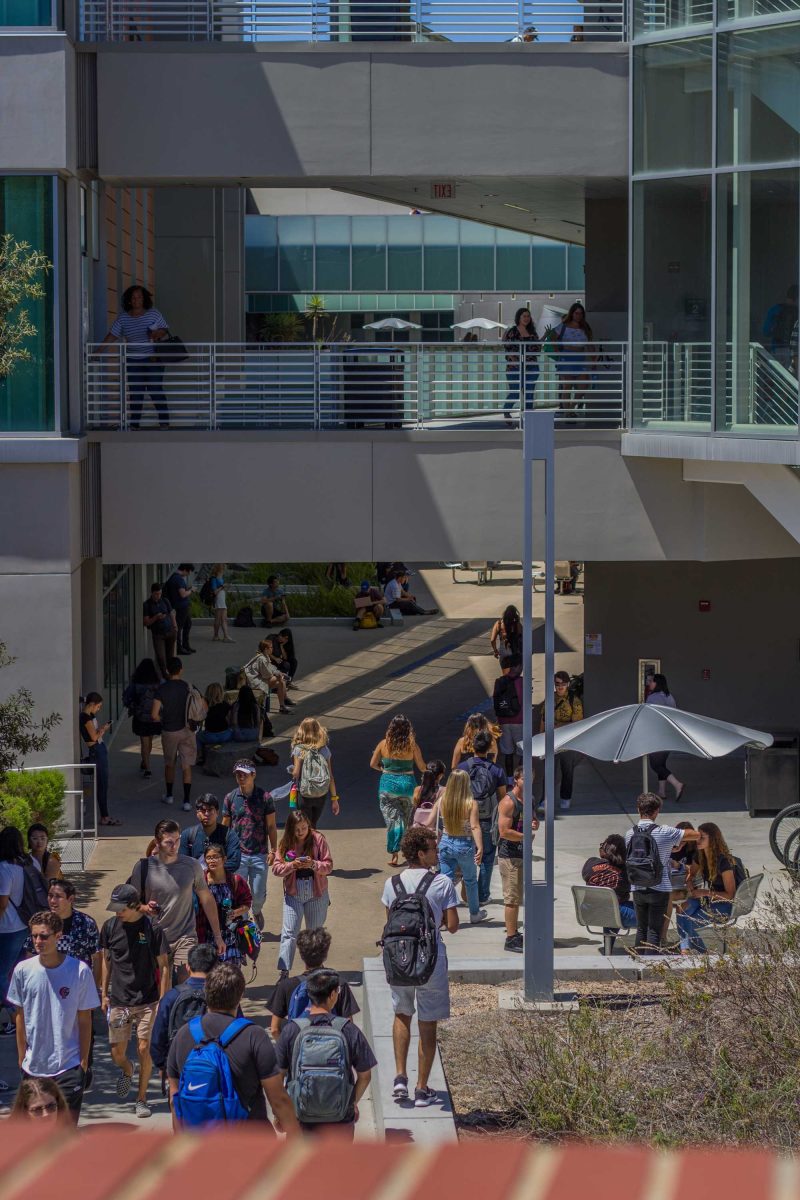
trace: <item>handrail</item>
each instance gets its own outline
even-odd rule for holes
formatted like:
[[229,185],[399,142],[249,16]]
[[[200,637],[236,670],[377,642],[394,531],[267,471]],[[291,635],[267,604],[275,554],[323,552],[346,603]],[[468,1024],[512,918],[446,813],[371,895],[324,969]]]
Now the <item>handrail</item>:
[[[53,840],[58,844],[62,868],[67,873],[85,869],[98,841],[97,779],[95,763],[88,760],[78,763],[61,763],[11,768],[10,772],[22,774],[49,771],[70,772],[72,777],[65,780],[65,822],[63,826],[55,830]],[[88,774],[91,783],[85,782]]]
[[350,429],[377,426],[425,430],[474,423],[519,426],[520,396],[526,405],[556,408],[556,425],[620,429],[624,421],[627,344],[619,341],[584,345],[531,342],[520,362],[519,343],[486,342],[464,343],[363,342],[327,344],[187,343],[182,361],[141,358],[142,347],[123,343],[89,344],[85,350],[84,411],[86,429],[136,429],[158,425],[181,429]]
[[571,0],[492,0],[484,5],[471,0],[324,0],[81,0],[79,19],[81,41],[91,42],[150,41],[158,40],[272,42],[455,42],[482,43],[517,42],[521,43],[623,41],[628,37],[625,0],[585,0],[578,6]]

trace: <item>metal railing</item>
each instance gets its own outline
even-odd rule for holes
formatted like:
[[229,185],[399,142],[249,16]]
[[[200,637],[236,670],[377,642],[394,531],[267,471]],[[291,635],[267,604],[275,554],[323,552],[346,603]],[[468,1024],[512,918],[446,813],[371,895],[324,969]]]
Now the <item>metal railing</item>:
[[52,841],[60,856],[63,871],[67,874],[85,869],[98,842],[98,817],[96,795],[96,764],[86,762],[15,768],[14,773],[31,774],[44,771],[58,771],[65,775],[63,823],[53,832]]
[[155,425],[177,429],[352,429],[368,427],[431,429],[475,422],[519,424],[520,396],[527,405],[557,408],[556,425],[621,428],[624,416],[627,344],[618,342],[568,347],[540,342],[520,360],[516,344],[486,343],[187,344],[185,361],[164,363],[136,356],[142,348],[121,343],[87,346],[85,358],[85,425],[89,430],[146,428]]
[[478,43],[572,41],[623,41],[627,39],[626,8],[623,0],[493,0],[485,5],[466,0],[296,0],[81,0],[79,22],[82,41],[128,41],[365,42],[412,42],[445,41]]

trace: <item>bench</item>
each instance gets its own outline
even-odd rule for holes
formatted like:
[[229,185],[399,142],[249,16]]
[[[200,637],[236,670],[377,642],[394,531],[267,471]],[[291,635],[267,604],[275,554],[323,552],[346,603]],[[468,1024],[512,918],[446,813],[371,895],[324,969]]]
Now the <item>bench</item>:
[[216,744],[206,744],[204,748],[205,754],[205,761],[198,769],[205,775],[218,778],[232,779],[233,767],[236,761],[242,758],[253,758],[260,745],[259,741],[247,742],[232,741]]
[[603,936],[603,953],[607,956],[613,955],[613,948],[618,934],[605,932],[606,928],[621,930],[624,926],[616,893],[612,888],[582,885],[573,885],[571,889],[577,922],[590,933]]
[[493,570],[500,565],[498,562],[482,561],[477,561],[473,562],[446,562],[442,565],[451,570],[454,584],[459,582],[456,573],[457,571],[477,573],[477,580],[478,584],[484,584],[492,580],[493,574]]
[[[563,593],[564,585],[571,582],[572,577],[571,564],[569,560],[556,560],[554,564],[554,576],[555,590],[557,594]],[[534,591],[537,591],[537,583],[544,587],[546,583],[546,571],[542,569],[534,572],[533,577],[533,583]]]

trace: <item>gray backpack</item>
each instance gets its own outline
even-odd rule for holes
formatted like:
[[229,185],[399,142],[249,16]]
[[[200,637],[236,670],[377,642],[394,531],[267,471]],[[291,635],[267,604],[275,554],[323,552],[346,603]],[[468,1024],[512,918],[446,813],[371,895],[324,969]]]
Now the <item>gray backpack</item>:
[[301,771],[299,781],[299,792],[303,798],[316,799],[327,795],[330,789],[330,772],[329,763],[318,749],[306,748],[303,754]]
[[334,1017],[329,1025],[312,1025],[310,1018],[301,1017],[294,1020],[300,1031],[294,1042],[290,1074],[287,1091],[293,1103],[298,1121],[309,1124],[344,1122],[351,1107],[354,1088],[350,1052],[343,1030],[347,1023],[347,1018]]

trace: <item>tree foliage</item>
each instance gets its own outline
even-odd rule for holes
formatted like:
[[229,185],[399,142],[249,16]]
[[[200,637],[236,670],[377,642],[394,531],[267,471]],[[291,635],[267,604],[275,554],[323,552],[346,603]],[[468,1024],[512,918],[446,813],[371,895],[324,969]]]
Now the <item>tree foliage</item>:
[[[62,720],[59,714],[51,713],[38,721],[34,720],[34,703],[30,692],[22,686],[0,701],[0,781],[10,771],[23,765],[27,755],[45,750],[49,742],[49,731]],[[16,660],[9,655],[5,643],[0,642],[0,669],[10,665]]]
[[45,254],[32,250],[27,242],[17,242],[9,232],[0,236],[0,378],[7,377],[19,363],[31,360],[31,352],[24,343],[37,332],[26,308],[20,306],[27,300],[41,299],[44,295],[44,277],[53,267]]

